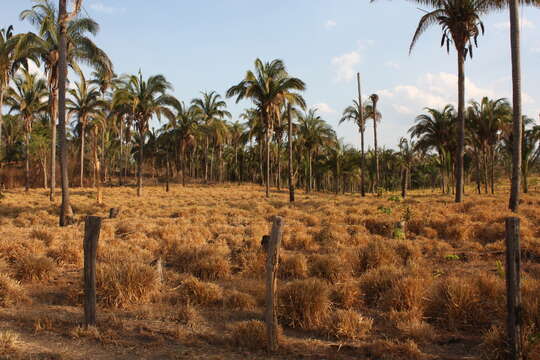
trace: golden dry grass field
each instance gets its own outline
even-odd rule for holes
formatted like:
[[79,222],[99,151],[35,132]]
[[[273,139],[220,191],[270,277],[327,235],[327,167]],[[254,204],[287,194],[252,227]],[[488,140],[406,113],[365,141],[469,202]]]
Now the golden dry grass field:
[[[6,191],[0,203],[0,359],[440,359],[502,359],[505,310],[504,252],[504,219],[511,214],[506,210],[507,195],[468,195],[464,204],[453,204],[451,197],[429,192],[414,192],[406,202],[390,195],[361,199],[358,195],[298,194],[298,201],[290,206],[287,193],[274,192],[268,201],[259,186],[190,186],[185,188],[174,185],[168,194],[160,187],[147,187],[143,198],[137,198],[132,188],[105,188],[103,205],[96,205],[91,189],[73,189],[72,202],[79,224],[65,228],[56,227],[58,206],[50,204],[45,190]],[[523,264],[522,283],[526,350],[530,359],[540,359],[540,198],[536,192],[524,196],[521,208]],[[272,216],[281,215],[285,222],[279,281],[279,321],[282,326],[280,351],[272,357],[266,356],[262,315],[264,308],[264,254],[259,241],[269,230]],[[109,207],[121,207],[120,218],[104,221],[98,251],[98,327],[87,330],[80,326],[83,320],[82,293],[82,244],[84,215],[108,216]],[[165,267],[161,283],[152,261],[161,257]],[[395,229],[395,224],[404,218],[408,219],[406,232]]]

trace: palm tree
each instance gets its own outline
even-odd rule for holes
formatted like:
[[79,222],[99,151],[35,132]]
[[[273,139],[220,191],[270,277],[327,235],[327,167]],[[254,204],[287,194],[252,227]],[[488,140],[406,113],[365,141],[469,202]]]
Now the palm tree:
[[21,35],[13,35],[13,26],[10,26],[6,29],[0,29],[0,154],[1,156],[2,140],[2,136],[3,116],[2,112],[3,108],[5,95],[9,85],[9,81],[21,64],[26,63],[26,57],[21,54],[20,51],[16,51],[16,45]]
[[188,147],[194,145],[197,133],[199,131],[201,119],[199,111],[193,105],[187,108],[183,102],[179,102],[176,107],[176,117],[168,124],[168,128],[170,128],[178,146],[178,153],[180,157],[180,167],[182,174],[182,183],[185,187],[185,176],[187,159],[186,158],[186,151]]
[[84,74],[80,73],[80,82],[75,83],[75,88],[68,90],[72,98],[67,100],[67,108],[69,117],[75,116],[79,125],[80,143],[80,187],[83,187],[84,173],[84,163],[85,141],[86,129],[89,123],[95,120],[98,116],[102,115],[102,112],[106,106],[106,102],[101,99],[99,90],[96,87],[90,86],[89,82],[85,79]]
[[142,176],[144,157],[143,153],[145,138],[148,132],[150,119],[155,116],[160,120],[162,115],[170,120],[174,119],[175,115],[171,108],[178,107],[178,100],[166,92],[172,89],[172,85],[161,75],[151,76],[145,81],[140,71],[138,76],[134,75],[130,76],[124,91],[129,103],[134,121],[138,131],[139,149],[138,153],[139,157],[138,161],[137,182],[137,196],[142,196]]
[[465,133],[465,80],[464,63],[467,57],[473,57],[473,45],[477,45],[477,37],[484,32],[484,27],[480,17],[488,12],[491,7],[488,0],[413,0],[418,4],[431,7],[420,20],[410,46],[411,51],[421,35],[431,26],[437,24],[442,28],[442,36],[441,45],[446,46],[448,52],[452,43],[453,43],[457,52],[458,64],[458,107],[457,111],[458,125],[458,146],[457,146],[455,175],[456,177],[455,202],[463,202],[463,164]]
[[414,141],[410,141],[402,137],[399,142],[400,154],[400,161],[402,168],[402,189],[401,193],[403,198],[405,199],[407,195],[407,191],[409,186],[409,179],[411,170],[415,160],[416,160],[416,145]]
[[313,171],[312,166],[313,158],[319,147],[330,143],[335,137],[335,133],[329,124],[327,123],[317,114],[315,109],[311,109],[306,113],[301,115],[299,119],[299,124],[300,148],[304,148],[306,150],[307,170],[307,177],[306,188],[307,192],[311,191],[313,187]]
[[294,77],[290,77],[282,60],[276,59],[270,62],[263,62],[259,59],[256,59],[254,64],[255,72],[249,70],[242,81],[227,91],[227,97],[232,97],[236,96],[237,103],[243,99],[250,98],[260,112],[261,117],[265,132],[266,164],[266,197],[269,197],[270,171],[270,140],[275,122],[280,118],[282,105],[286,103],[297,104],[305,108],[305,101],[296,91],[301,91],[305,90],[305,83],[301,80]]
[[412,138],[418,138],[416,145],[417,149],[425,151],[436,150],[438,155],[441,172],[441,182],[443,193],[445,192],[445,170],[450,176],[451,153],[454,146],[452,139],[455,139],[455,119],[453,106],[448,105],[441,111],[431,108],[425,108],[427,114],[422,114],[417,117],[415,121],[415,125],[408,130]]
[[199,113],[207,133],[205,147],[205,182],[208,182],[209,167],[208,160],[208,155],[211,133],[214,122],[221,120],[226,117],[230,118],[231,114],[226,109],[226,103],[221,98],[221,96],[214,91],[210,92],[202,92],[202,98],[197,98],[192,100],[192,104],[197,112]]
[[29,163],[30,157],[30,138],[32,130],[32,126],[35,119],[38,114],[46,109],[46,104],[47,90],[45,80],[41,79],[36,74],[32,74],[23,69],[22,73],[14,78],[14,87],[10,89],[7,94],[6,103],[11,107],[10,112],[14,111],[17,112],[23,122],[23,126],[25,135],[25,191],[29,191],[30,177],[30,167]]
[[353,105],[347,107],[343,112],[342,118],[339,121],[339,125],[346,121],[352,121],[358,126],[361,137],[361,196],[365,198],[365,186],[364,182],[365,174],[365,146],[364,141],[365,125],[365,121],[368,115],[363,106],[360,106],[360,102],[356,100],[353,100]]
[[[74,8],[68,15],[65,0],[59,0],[60,7],[57,15],[54,5],[48,0],[33,0],[37,3],[30,9],[24,11],[19,15],[22,20],[27,19],[31,24],[36,26],[38,30],[37,34],[29,33],[22,35],[16,49],[26,49],[26,52],[40,58],[45,65],[45,71],[47,75],[50,96],[49,103],[51,122],[51,135],[52,139],[51,146],[51,190],[50,197],[52,202],[54,198],[56,181],[55,171],[56,165],[56,122],[60,106],[64,109],[64,104],[59,102],[59,95],[60,87],[65,88],[65,82],[60,81],[67,77],[67,66],[80,72],[78,63],[82,62],[100,71],[107,71],[112,72],[113,67],[111,62],[103,50],[101,50],[86,34],[96,35],[99,30],[99,26],[96,22],[89,18],[78,16],[83,0],[74,0]],[[66,71],[61,70],[64,64],[60,62],[65,59],[66,63]],[[62,17],[65,21],[57,21]],[[63,141],[61,135],[59,141]]]
[[379,160],[378,151],[377,123],[382,119],[382,115],[377,111],[377,106],[379,99],[379,95],[375,94],[370,95],[371,105],[366,105],[366,118],[370,118],[373,120],[374,132],[374,146],[375,168],[375,180],[376,184],[375,189],[379,186],[380,178]]

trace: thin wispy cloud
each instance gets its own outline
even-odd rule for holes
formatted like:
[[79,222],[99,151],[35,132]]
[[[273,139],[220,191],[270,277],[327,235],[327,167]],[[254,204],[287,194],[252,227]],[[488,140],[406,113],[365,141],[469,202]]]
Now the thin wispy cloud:
[[112,14],[126,11],[126,8],[119,8],[111,6],[105,5],[104,3],[100,2],[94,2],[96,3],[91,3],[89,6],[90,9],[96,12],[98,12],[106,14]]
[[[535,23],[526,18],[522,18],[520,23],[520,27],[523,29],[535,29],[536,27]],[[504,22],[500,22],[495,24],[494,27],[498,30],[509,30],[510,28],[510,24],[509,20]]]
[[392,69],[399,70],[400,68],[400,64],[393,61],[387,61],[384,63],[385,67],[387,67]]
[[327,20],[324,25],[325,28],[327,29],[331,29],[337,26],[337,25],[336,21],[332,20]]
[[322,114],[334,114],[338,112],[329,105],[330,104],[324,103],[319,103],[314,105],[313,104],[312,108],[315,109]]
[[349,82],[354,78],[356,70],[356,65],[360,64],[361,58],[359,52],[354,51],[332,58],[331,62],[334,69],[335,75],[334,80],[337,82]]

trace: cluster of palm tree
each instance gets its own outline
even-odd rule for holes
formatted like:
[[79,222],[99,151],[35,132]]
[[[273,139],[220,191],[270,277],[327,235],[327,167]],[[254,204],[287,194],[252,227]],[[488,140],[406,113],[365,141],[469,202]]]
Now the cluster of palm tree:
[[[60,144],[62,196],[62,225],[71,215],[69,200],[69,179],[78,179],[81,188],[89,183],[88,169],[92,169],[91,184],[96,190],[98,203],[102,201],[101,187],[103,183],[112,184],[115,175],[120,185],[127,184],[132,175],[136,175],[137,195],[142,196],[144,177],[164,182],[168,191],[170,179],[176,179],[186,185],[186,179],[208,183],[229,181],[259,183],[265,186],[267,197],[273,185],[279,190],[286,181],[293,201],[295,188],[304,187],[306,192],[319,191],[374,193],[399,189],[405,198],[408,188],[433,187],[440,185],[443,192],[456,194],[456,201],[461,201],[465,182],[476,183],[477,192],[494,192],[498,179],[509,174],[518,167],[527,191],[527,174],[537,163],[539,132],[530,119],[519,117],[519,132],[515,127],[516,101],[512,107],[505,99],[472,101],[467,108],[464,98],[464,60],[471,55],[483,28],[480,16],[502,3],[479,0],[429,0],[415,2],[434,8],[423,16],[411,44],[411,49],[428,26],[439,23],[443,29],[442,43],[449,49],[452,42],[458,53],[459,92],[457,109],[450,105],[442,109],[426,109],[410,130],[411,139],[401,138],[397,151],[378,146],[377,126],[383,117],[378,110],[379,95],[373,94],[363,103],[358,79],[358,99],[344,110],[340,123],[351,121],[357,125],[361,136],[360,151],[345,144],[316,110],[307,106],[302,94],[307,86],[301,79],[291,76],[280,59],[267,62],[256,59],[252,70],[226,92],[225,97],[252,101],[252,106],[241,114],[240,119],[233,121],[224,98],[213,90],[185,103],[172,96],[173,85],[161,74],[144,78],[142,74],[116,76],[111,60],[91,39],[100,29],[96,22],[80,14],[81,0],[73,1],[71,13],[67,11],[67,0],[60,0],[58,9],[48,0],[35,0],[34,6],[19,16],[36,27],[36,32],[14,34],[12,27],[0,31],[0,156],[3,164],[24,162],[25,188],[29,189],[39,170],[44,186],[49,186],[51,201],[55,196],[57,168],[56,161],[57,138]],[[364,138],[368,120],[373,124],[373,147],[366,148]],[[81,67],[82,63],[93,70],[88,80]],[[30,72],[32,62],[39,68],[39,72]],[[512,154],[520,153],[518,166]],[[68,81],[68,69],[76,80]],[[162,126],[156,130],[154,119]],[[10,111],[2,115],[5,106]]]

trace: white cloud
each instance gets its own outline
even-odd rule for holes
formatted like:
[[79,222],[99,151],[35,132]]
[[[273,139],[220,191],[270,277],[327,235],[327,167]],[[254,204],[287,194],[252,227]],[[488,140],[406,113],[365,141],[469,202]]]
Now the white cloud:
[[364,49],[372,46],[375,44],[375,40],[367,39],[369,40],[358,40],[357,43],[357,47],[360,49]]
[[344,54],[340,56],[334,57],[331,62],[335,72],[335,80],[338,82],[349,82],[354,78],[355,74],[355,66],[359,64],[361,59],[360,54],[356,51],[352,51],[352,52]]
[[392,69],[399,70],[400,68],[400,64],[392,61],[388,61],[384,63],[385,66]]
[[408,107],[404,105],[399,105],[393,104],[392,106],[396,112],[400,114],[409,115],[413,113],[413,110],[412,110]]
[[[530,20],[526,18],[522,18],[520,23],[520,27],[523,29],[535,29],[536,27],[535,23]],[[510,29],[510,23],[511,22],[507,21],[505,22],[501,22],[494,24],[494,27],[499,30],[506,30]]]
[[108,6],[101,2],[97,2],[89,5],[89,8],[97,12],[108,14],[113,14],[119,12],[124,12],[127,10],[124,8],[118,8],[110,6]]
[[313,104],[312,108],[316,109],[322,114],[335,114],[336,112],[336,110],[326,103],[319,103],[314,105]]
[[324,26],[325,26],[326,29],[330,29],[336,27],[337,25],[336,21],[329,19],[331,20],[327,20]]

